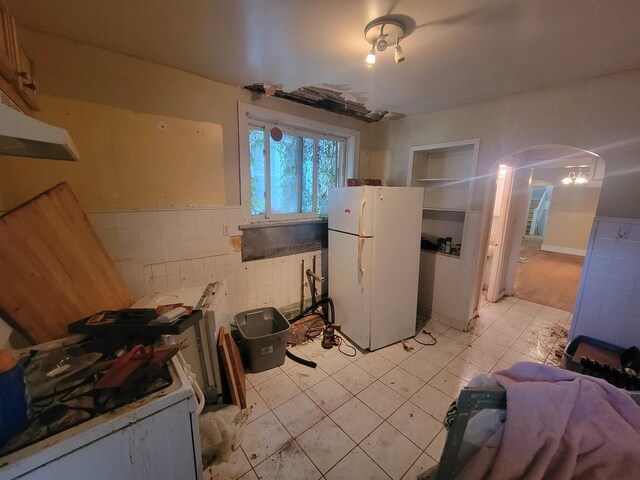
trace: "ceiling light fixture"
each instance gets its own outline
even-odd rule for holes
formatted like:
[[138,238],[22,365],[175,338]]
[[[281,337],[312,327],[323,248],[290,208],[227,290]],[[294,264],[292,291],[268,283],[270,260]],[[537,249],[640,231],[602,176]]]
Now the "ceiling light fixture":
[[399,43],[401,39],[405,38],[406,29],[405,25],[397,19],[383,16],[368,23],[364,30],[366,40],[371,46],[371,50],[366,59],[365,64],[371,68],[375,63],[376,57],[376,50],[380,52],[384,52],[390,44],[395,46],[394,58],[396,63],[404,61],[405,57]]
[[365,63],[368,67],[372,67],[375,65],[376,59],[375,47],[373,44],[371,50],[369,53],[366,58]]
[[405,56],[404,55],[401,47],[400,46],[400,38],[398,38],[396,43],[394,56],[395,62],[395,63],[399,63],[405,60]]
[[562,183],[566,185],[583,185],[587,184],[589,180],[588,178],[589,174],[588,172],[583,174],[582,170],[579,169],[577,176],[575,172],[570,172],[568,176],[562,179]]

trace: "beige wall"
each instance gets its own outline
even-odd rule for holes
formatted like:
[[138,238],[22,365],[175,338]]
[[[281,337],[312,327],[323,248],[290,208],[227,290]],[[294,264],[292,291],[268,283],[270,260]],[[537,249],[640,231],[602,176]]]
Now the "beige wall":
[[[380,126],[376,138],[379,143],[372,148],[383,152],[389,165],[389,183],[399,185],[405,183],[408,161],[408,148],[413,145],[430,144],[472,138],[481,138],[477,171],[479,175],[487,174],[491,166],[507,155],[534,145],[557,144],[575,147],[594,152],[602,157],[607,167],[598,208],[598,215],[640,218],[640,151],[640,69],[586,81],[422,115],[412,116]],[[481,209],[483,204],[485,181],[482,177],[474,186],[473,209]]]
[[[43,97],[43,111],[37,116],[68,128],[80,150],[81,160],[76,164],[52,161],[0,158],[0,209],[10,208],[60,180],[69,180],[82,201],[86,200],[91,210],[122,208],[144,208],[160,205],[181,207],[194,203],[201,205],[238,205],[240,200],[237,102],[241,101],[360,131],[361,152],[367,152],[372,129],[369,124],[332,113],[272,98],[261,98],[253,101],[250,92],[175,69],[24,28],[21,33],[36,62],[39,90]],[[163,121],[171,127],[161,132],[155,128]],[[366,173],[371,162],[365,162]],[[193,180],[190,186],[182,184]]]
[[548,219],[543,240],[543,250],[560,251],[567,248],[566,254],[572,250],[585,254],[601,190],[597,187],[577,187],[560,185],[562,186],[554,186]]
[[553,186],[549,213],[544,235],[543,250],[556,251],[563,253],[585,254],[601,191],[601,187],[564,185],[560,181],[568,174],[569,170],[562,168],[537,168],[533,170],[532,179],[545,181]]
[[[640,69],[523,94],[426,114],[412,116],[376,127],[375,143],[370,149],[385,158],[388,185],[406,185],[409,147],[474,138],[481,139],[476,173],[479,179],[473,183],[472,210],[485,210],[478,236],[479,246],[472,275],[474,287],[472,302],[478,298],[482,281],[482,268],[489,235],[490,215],[490,200],[485,201],[486,176],[501,159],[532,146],[550,144],[564,145],[594,152],[602,157],[607,166],[597,210],[597,215],[640,218],[640,124]],[[520,242],[509,238],[505,247],[512,255],[505,283],[508,292],[514,281],[517,249],[509,247]],[[514,217],[513,222],[518,225],[521,219]]]
[[223,205],[225,199],[222,126],[215,124],[133,112],[129,110],[86,102],[43,96],[41,100],[42,111],[37,114],[39,119],[67,129],[81,154],[81,162],[68,162],[8,157],[0,161],[0,182],[2,194],[0,209],[6,209],[61,181],[68,181],[84,208],[91,211],[116,209],[184,206],[188,204],[203,205]]

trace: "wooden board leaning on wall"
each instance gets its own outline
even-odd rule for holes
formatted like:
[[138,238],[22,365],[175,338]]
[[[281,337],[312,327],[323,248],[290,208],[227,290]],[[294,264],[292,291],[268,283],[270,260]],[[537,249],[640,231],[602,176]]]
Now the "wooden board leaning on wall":
[[115,310],[129,307],[133,302],[133,298],[68,184],[63,182],[31,199],[0,217],[0,316],[32,342],[41,343],[66,336],[68,324],[103,310]]

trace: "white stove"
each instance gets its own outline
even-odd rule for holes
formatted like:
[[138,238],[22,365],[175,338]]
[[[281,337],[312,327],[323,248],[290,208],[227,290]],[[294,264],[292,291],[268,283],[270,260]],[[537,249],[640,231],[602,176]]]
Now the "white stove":
[[0,457],[0,479],[5,480],[47,480],[59,478],[90,478],[94,480],[133,479],[173,480],[178,479],[202,479],[202,470],[197,412],[198,404],[188,379],[178,360],[175,356],[167,366],[170,385],[132,402],[88,419],[81,423],[21,449]]
[[206,285],[176,289],[145,296],[137,301],[131,308],[155,308],[159,305],[180,303],[202,310],[203,318],[192,327],[181,334],[166,339],[168,343],[183,343],[187,346],[181,353],[195,375],[198,384],[204,393],[207,403],[216,403],[222,394],[221,373],[217,351],[217,337],[220,326],[225,326],[228,330],[231,320],[228,304],[226,283],[224,280]]

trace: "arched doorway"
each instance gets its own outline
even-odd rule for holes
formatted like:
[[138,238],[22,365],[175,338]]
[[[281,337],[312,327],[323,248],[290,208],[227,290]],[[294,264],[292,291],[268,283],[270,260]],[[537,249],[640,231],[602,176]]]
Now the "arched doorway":
[[487,300],[495,302],[504,295],[515,295],[527,300],[572,312],[577,292],[581,267],[604,175],[604,162],[599,156],[579,148],[561,145],[537,145],[516,152],[502,159],[493,166],[488,195],[495,195],[486,263],[492,265],[490,278],[485,275]]

